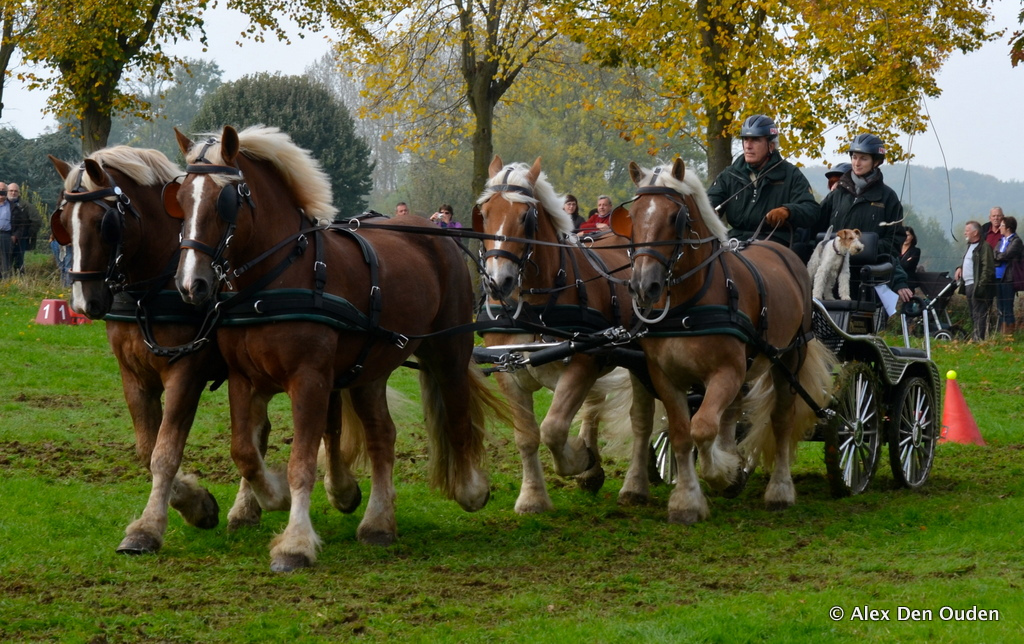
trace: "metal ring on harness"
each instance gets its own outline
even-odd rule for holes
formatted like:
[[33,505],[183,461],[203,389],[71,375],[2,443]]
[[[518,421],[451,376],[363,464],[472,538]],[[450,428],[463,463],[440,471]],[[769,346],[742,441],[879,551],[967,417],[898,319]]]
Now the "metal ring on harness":
[[[523,308],[524,303],[524,299],[520,298],[518,302],[517,308],[515,312],[511,317],[513,319],[517,319]],[[489,318],[494,321],[496,321],[500,318],[494,316],[491,311],[491,306],[485,305],[484,307],[486,311]]]
[[262,305],[263,300],[258,300],[254,302],[253,307],[254,312],[261,314],[265,312],[260,309],[261,303]]
[[661,315],[655,319],[649,319],[645,317],[643,312],[639,309],[635,298],[630,298],[632,303],[633,310],[638,319],[647,324],[655,324],[665,319],[670,309],[671,298],[669,293],[666,297],[666,301],[665,306]]
[[356,218],[350,218],[347,223],[351,228],[352,231],[357,231],[360,227],[360,220]]

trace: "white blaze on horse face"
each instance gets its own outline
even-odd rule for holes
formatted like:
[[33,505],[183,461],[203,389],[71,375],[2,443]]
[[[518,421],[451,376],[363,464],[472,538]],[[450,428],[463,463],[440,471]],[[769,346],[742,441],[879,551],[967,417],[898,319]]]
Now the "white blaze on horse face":
[[[184,214],[186,225],[183,234],[183,239],[197,239],[199,226],[198,227],[199,209],[206,182],[213,180],[207,176],[200,176],[192,182],[192,211]],[[186,286],[190,285],[195,276],[200,259],[195,249],[185,247],[181,272],[181,280]]]
[[[68,204],[71,208],[69,220],[71,224],[71,245],[73,255],[71,271],[80,272],[82,268],[82,263],[84,256],[82,242],[82,226],[81,203]],[[85,302],[82,284],[80,280],[72,280],[72,309],[80,313],[85,311],[79,309],[79,303]]]

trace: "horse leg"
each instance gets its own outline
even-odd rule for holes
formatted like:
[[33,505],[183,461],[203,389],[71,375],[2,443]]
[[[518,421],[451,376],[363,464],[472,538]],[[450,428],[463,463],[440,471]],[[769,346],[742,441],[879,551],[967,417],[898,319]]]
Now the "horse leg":
[[386,377],[367,384],[350,389],[352,404],[365,430],[366,444],[371,464],[371,488],[364,516],[357,530],[357,538],[364,544],[386,546],[395,542],[397,538],[397,524],[395,516],[395,492],[393,478],[396,430],[388,410],[386,394]]
[[677,468],[677,479],[668,503],[668,522],[677,524],[692,525],[711,516],[705,495],[701,489],[694,462],[694,442],[692,437],[687,395],[690,384],[673,382],[658,365],[649,359],[648,364],[652,382],[664,405],[667,417],[669,438]]
[[585,356],[577,355],[558,379],[551,405],[540,427],[541,439],[551,452],[556,473],[562,476],[571,476],[579,474],[594,467],[597,459],[595,454],[579,436],[569,438],[569,430],[573,419],[582,406],[587,395],[595,383],[598,374],[592,360]]
[[270,396],[259,393],[248,379],[236,372],[229,374],[229,396],[232,432],[231,445],[231,456],[242,477],[248,484],[260,507],[266,511],[289,510],[291,501],[286,477],[280,472],[274,472],[268,469],[263,457],[266,447],[265,431],[269,431],[269,424],[265,421]]
[[775,398],[771,416],[771,422],[775,445],[774,454],[774,464],[764,498],[766,507],[771,510],[782,510],[795,504],[796,493],[791,474],[791,434],[794,430],[795,418],[795,397],[788,381],[773,369],[772,375],[774,380]]
[[343,406],[342,393],[336,389],[330,395],[328,411],[328,420],[324,438],[324,444],[326,455],[326,470],[324,478],[324,484],[330,504],[343,513],[352,513],[361,504],[361,491],[355,478],[349,468],[349,464],[354,455],[348,454],[342,445],[343,436],[347,434],[361,434],[354,440],[349,442],[353,444],[361,443],[363,429],[355,413],[346,413],[352,405]]
[[605,395],[591,390],[586,398],[581,411],[582,418],[579,436],[587,447],[595,456],[595,462],[593,466],[576,477],[577,484],[583,490],[595,494],[601,489],[605,480],[605,475],[602,467],[597,432],[602,419],[603,405],[605,401]]
[[[246,526],[256,526],[260,524],[262,513],[262,509],[253,489],[248,480],[242,476],[234,503],[228,513],[228,531],[232,532]],[[254,415],[262,413],[262,419],[255,427],[252,435],[256,441],[261,456],[265,457],[267,449],[271,424],[265,406],[261,408],[257,405],[253,410]]]
[[[713,489],[720,490],[725,489],[735,482],[742,468],[742,461],[736,453],[734,436],[725,439],[723,443],[716,442],[721,432],[726,431],[734,432],[738,409],[739,395],[743,380],[743,370],[733,369],[727,365],[710,374],[705,383],[705,395],[692,421],[692,436],[699,450],[702,476]],[[726,423],[722,422],[729,408],[734,408],[734,416]]]
[[543,471],[539,456],[540,430],[537,424],[533,404],[533,391],[529,390],[512,375],[503,373],[497,373],[499,385],[510,405],[513,418],[515,443],[520,455],[523,470],[520,491],[514,507],[515,512],[519,514],[529,514],[553,511],[553,504],[547,492]]
[[[204,488],[200,486],[194,476],[184,476],[179,472],[185,443],[192,424],[204,383],[192,381],[192,373],[180,373],[168,379],[166,393],[167,403],[161,419],[160,392],[155,388],[142,386],[140,379],[133,377],[123,378],[126,397],[136,425],[138,455],[145,459],[152,475],[152,486],[147,505],[141,516],[127,527],[125,537],[116,550],[124,554],[141,554],[155,552],[160,549],[166,529],[168,504],[175,507],[189,524],[204,529],[214,528],[219,520],[219,507],[214,497]],[[151,429],[158,418],[158,428],[155,432]]]
[[317,462],[318,452],[327,422],[332,380],[321,375],[330,371],[316,372],[311,369],[301,371],[288,382],[287,393],[292,402],[292,413],[294,432],[288,467],[287,479],[291,498],[289,520],[286,529],[272,540],[270,552],[271,560],[271,570],[275,572],[289,572],[299,568],[310,567],[315,561],[321,542],[312,525],[310,514],[311,493],[317,477]]
[[648,502],[650,494],[649,467],[650,451],[650,442],[653,425],[654,409],[654,398],[639,380],[631,375],[632,395],[632,403],[630,407],[630,415],[633,437],[631,460],[617,502],[622,505],[640,505]]

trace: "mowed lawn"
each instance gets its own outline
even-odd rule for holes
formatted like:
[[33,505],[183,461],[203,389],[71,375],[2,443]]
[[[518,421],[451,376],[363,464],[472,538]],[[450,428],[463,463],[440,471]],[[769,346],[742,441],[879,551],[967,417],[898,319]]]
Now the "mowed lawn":
[[[759,470],[738,499],[710,496],[711,518],[692,527],[667,524],[669,486],[657,485],[647,507],[619,507],[615,498],[628,463],[614,455],[606,463],[607,482],[596,496],[553,474],[547,454],[542,455],[556,511],[539,517],[514,514],[520,468],[511,428],[497,425],[490,429],[491,501],[482,511],[470,515],[427,485],[426,452],[415,374],[403,368],[392,377],[399,433],[397,471],[399,543],[386,549],[361,545],[354,535],[366,504],[350,516],[333,510],[319,484],[313,495],[312,520],[324,543],[315,567],[288,575],[269,572],[268,542],[288,522],[286,513],[264,513],[262,526],[228,533],[225,518],[238,482],[228,449],[228,414],[225,390],[206,393],[187,448],[184,470],[197,473],[221,504],[221,524],[208,532],[187,526],[172,510],[164,548],[154,556],[127,557],[114,553],[128,523],[140,514],[149,492],[148,476],[134,458],[134,436],[103,325],[43,326],[32,323],[43,297],[67,298],[62,290],[32,281],[0,284],[0,633],[0,641],[145,642],[527,641],[532,642],[760,642],[855,641],[1004,642],[1024,639],[1024,465],[1024,338],[932,345],[940,373],[953,369],[988,446],[939,445],[931,478],[921,490],[895,489],[884,451],[876,479],[865,494],[840,500],[830,498],[820,443],[803,444],[794,470],[798,504],[782,513],[764,510],[762,499],[767,476]],[[271,464],[285,465],[292,431],[287,400],[279,396],[272,405]],[[370,490],[362,473],[364,501]]]

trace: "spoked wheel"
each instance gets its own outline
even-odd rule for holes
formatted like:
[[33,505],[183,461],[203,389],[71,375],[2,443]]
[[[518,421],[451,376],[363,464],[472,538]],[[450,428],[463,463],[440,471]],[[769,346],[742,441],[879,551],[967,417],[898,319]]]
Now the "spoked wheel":
[[669,433],[667,427],[657,434],[653,443],[654,461],[655,466],[663,481],[670,485],[676,483],[677,471],[677,467],[674,457],[672,446],[669,440]]
[[902,486],[916,488],[923,485],[929,474],[933,462],[935,446],[939,437],[939,425],[936,418],[936,404],[934,392],[926,379],[914,376],[902,383],[896,394],[891,416],[888,443],[890,465],[895,479]]
[[859,362],[851,362],[843,365],[835,381],[833,410],[837,413],[830,419],[825,429],[825,461],[828,478],[833,496],[842,497],[863,492],[868,486],[875,472],[880,455],[882,440],[882,426],[877,384],[870,366]]

